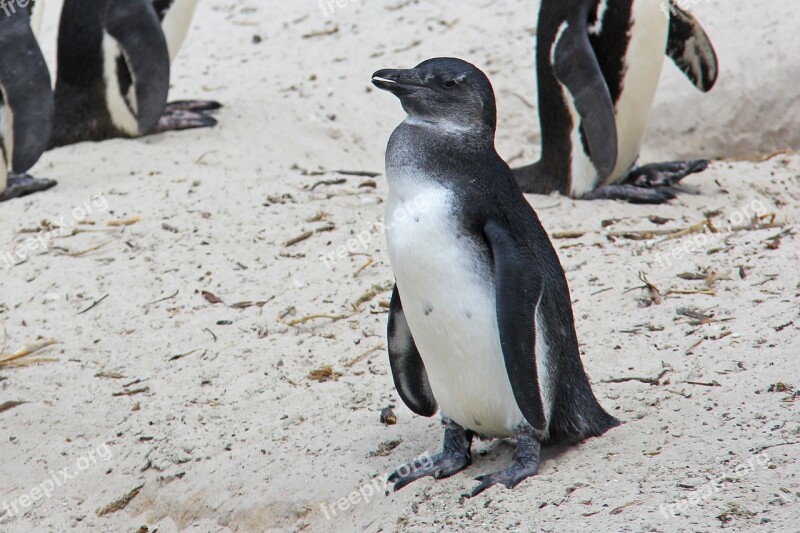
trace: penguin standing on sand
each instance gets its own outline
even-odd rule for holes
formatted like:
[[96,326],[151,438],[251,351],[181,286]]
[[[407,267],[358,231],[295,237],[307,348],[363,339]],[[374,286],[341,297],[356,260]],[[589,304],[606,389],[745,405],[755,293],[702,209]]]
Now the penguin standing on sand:
[[55,114],[51,147],[86,141],[96,141],[117,137],[135,137],[164,131],[213,126],[217,122],[205,112],[219,108],[220,104],[210,101],[183,101],[167,104],[170,75],[170,64],[185,36],[196,4],[196,0],[65,0],[62,10],[58,37],[57,70],[55,93]]
[[24,173],[33,166],[46,148],[50,134],[53,109],[53,96],[49,72],[30,25],[29,13],[26,9],[7,6],[8,12],[0,11],[0,202],[47,189],[57,184],[51,180],[32,177]]
[[708,161],[680,161],[635,167],[661,72],[665,52],[694,84],[703,92],[710,90],[717,79],[717,59],[711,42],[698,22],[672,0],[542,0],[537,31],[537,78],[542,147],[541,159],[535,164],[513,170],[523,192],[547,194],[556,191],[575,198],[594,199],[619,199],[637,203],[662,203],[675,197],[670,188],[686,176],[706,169]]
[[518,438],[513,463],[508,469],[479,477],[473,496],[498,483],[510,488],[538,472],[540,444],[547,441],[575,442],[602,434],[618,424],[596,401],[580,359],[567,281],[554,249],[536,215],[520,191],[508,166],[495,151],[496,106],[492,86],[484,74],[472,65],[459,59],[437,58],[407,70],[380,70],[373,75],[373,85],[397,95],[408,116],[392,133],[386,153],[388,250],[396,282],[390,305],[388,348],[392,372],[399,395],[411,410],[423,416],[433,416],[439,407],[445,428],[443,451],[426,461],[409,464],[390,475],[395,491],[424,476],[447,477],[466,468],[471,462],[470,444],[474,435]]

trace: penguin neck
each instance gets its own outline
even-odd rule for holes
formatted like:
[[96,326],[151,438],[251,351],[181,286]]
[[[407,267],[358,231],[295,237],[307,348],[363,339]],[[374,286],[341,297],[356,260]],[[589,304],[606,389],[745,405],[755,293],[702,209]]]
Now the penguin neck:
[[484,151],[488,149],[494,151],[495,130],[483,124],[465,124],[445,119],[429,119],[409,114],[397,129],[406,128],[415,134],[432,140],[431,147],[437,146],[441,143],[457,143],[458,146],[468,150]]

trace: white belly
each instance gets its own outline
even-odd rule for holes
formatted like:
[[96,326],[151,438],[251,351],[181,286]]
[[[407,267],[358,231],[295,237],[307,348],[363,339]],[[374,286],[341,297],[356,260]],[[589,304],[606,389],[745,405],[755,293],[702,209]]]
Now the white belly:
[[498,436],[512,436],[514,428],[525,420],[516,403],[506,371],[501,347],[495,307],[495,292],[491,272],[486,270],[477,253],[465,252],[471,245],[467,236],[460,237],[452,211],[453,195],[446,189],[416,181],[412,178],[400,179],[390,175],[390,182],[402,182],[402,187],[392,186],[387,203],[386,229],[389,254],[407,321],[425,366],[433,393],[443,413],[463,427],[485,435]]
[[166,14],[162,23],[162,29],[167,41],[169,54],[171,63],[173,62],[187,34],[197,2],[197,0],[175,0]]
[[625,72],[621,94],[616,106],[616,119],[618,138],[618,157],[616,166],[605,183],[612,183],[622,178],[637,160],[660,77],[663,64],[668,34],[669,22],[661,7],[664,0],[634,0],[632,8],[632,26],[630,30],[630,40],[626,55]]

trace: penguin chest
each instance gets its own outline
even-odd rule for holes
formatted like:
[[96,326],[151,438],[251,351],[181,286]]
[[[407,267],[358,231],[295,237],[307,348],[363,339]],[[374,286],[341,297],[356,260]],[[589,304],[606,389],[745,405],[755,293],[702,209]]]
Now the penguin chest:
[[433,186],[419,186],[391,192],[387,204],[386,229],[389,254],[408,325],[425,366],[433,394],[443,413],[465,428],[490,436],[509,436],[524,419],[516,403],[506,371],[497,323],[495,291],[489,253],[483,241],[467,234],[459,223],[455,196],[445,189]]
[[618,157],[616,166],[605,183],[614,183],[624,177],[637,160],[660,77],[664,59],[669,27],[668,11],[663,10],[664,1],[659,0],[634,0],[632,4],[631,23],[628,35],[629,40],[624,59],[620,95],[615,107],[618,142]]

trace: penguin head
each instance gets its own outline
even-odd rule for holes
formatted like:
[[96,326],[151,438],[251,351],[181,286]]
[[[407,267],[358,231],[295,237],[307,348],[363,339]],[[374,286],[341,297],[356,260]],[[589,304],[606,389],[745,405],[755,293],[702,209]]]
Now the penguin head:
[[424,61],[412,69],[385,69],[375,72],[372,77],[372,83],[378,88],[395,94],[401,101],[403,108],[411,118],[434,124],[441,124],[459,130],[472,131],[476,133],[494,133],[496,125],[496,110],[495,97],[490,81],[482,71],[468,62],[454,58],[435,58]]

